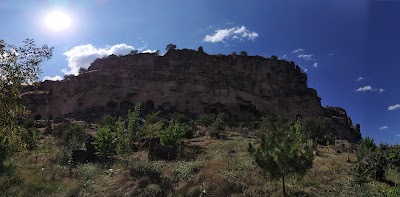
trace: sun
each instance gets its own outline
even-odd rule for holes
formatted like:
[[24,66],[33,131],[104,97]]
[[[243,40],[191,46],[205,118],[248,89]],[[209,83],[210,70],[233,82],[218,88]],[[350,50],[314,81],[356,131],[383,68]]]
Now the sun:
[[54,31],[58,31],[67,30],[70,26],[72,21],[70,16],[66,13],[61,11],[51,11],[53,12],[49,12],[45,17],[45,24],[47,28]]

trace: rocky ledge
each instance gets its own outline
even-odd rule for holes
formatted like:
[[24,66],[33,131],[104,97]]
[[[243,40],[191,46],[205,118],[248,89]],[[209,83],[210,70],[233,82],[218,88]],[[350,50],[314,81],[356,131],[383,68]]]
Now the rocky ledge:
[[360,131],[351,122],[344,109],[327,107],[323,109],[316,90],[307,87],[307,77],[295,63],[282,60],[266,58],[259,56],[221,55],[207,55],[200,46],[198,51],[188,49],[178,50],[169,50],[163,57],[156,54],[140,54],[121,56],[112,55],[108,57],[94,61],[86,73],[60,81],[43,81],[37,89],[26,88],[23,98],[31,112],[31,117],[42,118],[55,118],[71,114],[85,114],[84,117],[96,116],[105,111],[113,113],[124,113],[138,102],[142,102],[146,109],[170,110],[193,114],[214,113],[225,112],[237,120],[257,120],[264,114],[272,114],[281,116],[292,120],[298,117],[308,118],[327,117],[335,119],[342,137],[352,141],[360,138]]

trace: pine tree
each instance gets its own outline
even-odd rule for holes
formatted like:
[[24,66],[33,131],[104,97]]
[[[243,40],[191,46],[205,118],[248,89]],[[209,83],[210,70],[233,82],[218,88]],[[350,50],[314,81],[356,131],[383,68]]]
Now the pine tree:
[[294,122],[289,122],[279,117],[275,118],[263,118],[260,126],[261,138],[261,144],[258,146],[249,145],[249,151],[253,156],[257,165],[267,174],[269,174],[272,178],[277,180],[282,179],[282,185],[283,195],[286,196],[285,179],[287,176],[296,175],[300,177],[304,176],[307,171],[312,167],[314,157],[313,154],[313,145],[311,140],[307,140],[301,129],[300,121]]

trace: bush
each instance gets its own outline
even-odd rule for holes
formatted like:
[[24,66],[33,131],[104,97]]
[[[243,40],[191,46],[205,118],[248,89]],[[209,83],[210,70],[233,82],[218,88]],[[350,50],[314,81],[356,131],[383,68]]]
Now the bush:
[[128,112],[128,134],[131,140],[135,139],[133,138],[141,137],[142,134],[138,131],[140,131],[138,127],[139,127],[139,119],[142,103],[138,102],[139,103],[136,103],[134,111],[130,110]]
[[248,56],[248,52],[246,51],[242,51],[241,50],[240,55],[244,56]]
[[60,147],[64,147],[65,149],[69,151],[81,148],[82,145],[86,138],[86,135],[83,128],[77,125],[65,123],[56,126],[53,131],[52,134],[58,141]]
[[275,60],[279,59],[278,58],[276,55],[272,55],[270,58],[270,59]]
[[215,138],[219,138],[221,134],[221,133],[224,129],[226,124],[225,125],[225,121],[229,118],[228,117],[225,113],[219,113],[217,116],[217,117],[211,126],[210,136]]
[[98,156],[99,160],[104,162],[108,162],[112,160],[112,156],[115,155],[116,151],[116,135],[113,131],[112,133],[109,127],[101,127],[96,133],[94,143],[96,151],[96,155]]
[[208,127],[209,126],[213,123],[214,119],[212,116],[206,114],[202,114],[196,122],[196,125],[204,126]]
[[22,139],[25,144],[26,144],[26,148],[29,150],[33,150],[37,148],[38,147],[39,139],[39,132],[36,127],[35,129],[35,124],[33,120],[29,119],[30,120],[25,120],[23,123],[24,129],[25,127],[25,132],[22,133]]
[[184,137],[185,133],[185,126],[184,126],[179,123],[171,123],[162,134],[161,133],[160,140],[161,144],[168,146],[172,146],[176,147],[181,145],[183,137]]
[[112,130],[114,130],[117,126],[117,124],[116,124],[118,120],[116,119],[118,118],[109,115],[106,115],[102,116],[102,117],[99,123],[100,128],[101,127],[108,127]]

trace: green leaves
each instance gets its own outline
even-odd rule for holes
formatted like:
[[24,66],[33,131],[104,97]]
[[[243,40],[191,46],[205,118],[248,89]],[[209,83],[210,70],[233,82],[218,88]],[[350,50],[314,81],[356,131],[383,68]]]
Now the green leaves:
[[248,150],[253,156],[256,163],[265,173],[270,175],[272,178],[277,179],[290,175],[304,176],[307,171],[312,167],[314,157],[313,152],[313,143],[304,136],[300,122],[289,122],[279,117],[268,117],[262,119],[259,130],[261,133],[261,144],[258,146],[254,146],[250,143]]
[[117,138],[116,133],[112,132],[110,128],[108,127],[101,127],[96,133],[94,144],[96,149],[96,154],[100,160],[100,161],[104,161],[107,162],[112,160],[112,156],[115,155]]
[[25,85],[34,83],[37,80],[40,73],[40,63],[51,58],[54,48],[44,45],[41,47],[36,47],[36,45],[32,39],[26,39],[23,46],[19,47],[7,44],[4,40],[0,40],[0,140],[1,146],[8,147],[7,150],[12,150],[12,152],[19,151],[27,147],[23,140],[23,133],[26,132],[24,127],[22,127],[18,121],[18,118],[28,113],[21,101],[21,93],[22,89]]

